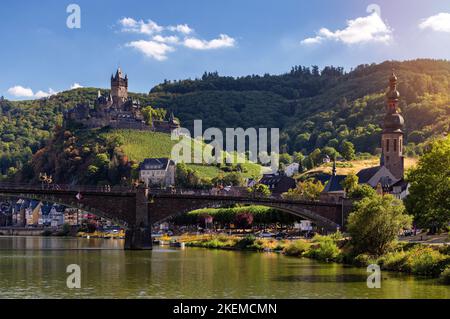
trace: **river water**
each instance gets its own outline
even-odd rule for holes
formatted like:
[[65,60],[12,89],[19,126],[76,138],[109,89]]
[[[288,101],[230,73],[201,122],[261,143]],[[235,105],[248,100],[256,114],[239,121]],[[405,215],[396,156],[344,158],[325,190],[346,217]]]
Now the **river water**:
[[[156,247],[153,251],[122,251],[123,241],[119,240],[41,237],[0,237],[0,298],[450,298],[450,287],[439,284],[436,279],[425,279],[397,273],[382,272],[381,289],[369,289],[366,284],[367,274],[365,269],[350,267],[338,264],[326,264],[303,258],[288,257],[275,253],[240,252],[196,248],[176,249]],[[66,267],[71,264],[79,265],[81,270],[81,289],[68,289],[66,283],[67,278]]]

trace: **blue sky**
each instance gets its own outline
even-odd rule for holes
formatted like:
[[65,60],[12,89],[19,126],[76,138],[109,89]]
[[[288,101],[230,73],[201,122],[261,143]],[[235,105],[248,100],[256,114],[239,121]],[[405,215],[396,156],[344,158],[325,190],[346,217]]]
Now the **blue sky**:
[[[128,0],[17,1],[2,1],[0,12],[0,37],[2,44],[0,51],[0,94],[11,99],[29,99],[41,97],[76,86],[108,88],[110,74],[120,65],[129,76],[130,91],[145,92],[165,79],[181,79],[199,77],[205,71],[218,71],[221,75],[276,74],[286,72],[294,65],[330,65],[343,66],[348,70],[356,65],[394,59],[435,58],[450,59],[450,1],[436,0],[359,1],[353,0],[342,1],[322,0],[309,1],[291,0],[152,0],[148,1]],[[67,5],[76,3],[81,9],[81,29],[67,28]]]

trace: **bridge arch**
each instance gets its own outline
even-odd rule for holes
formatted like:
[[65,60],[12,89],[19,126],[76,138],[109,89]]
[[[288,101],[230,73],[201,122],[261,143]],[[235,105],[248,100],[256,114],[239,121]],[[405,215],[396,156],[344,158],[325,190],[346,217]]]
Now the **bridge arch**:
[[[112,222],[127,229],[134,220],[127,218],[122,214],[118,214],[107,204],[99,198],[97,198],[96,204],[92,205],[90,200],[85,199],[78,201],[76,197],[77,193],[63,194],[59,191],[57,197],[53,194],[42,192],[33,192],[13,193],[0,191],[0,197],[11,199],[26,199],[52,203],[71,208],[79,209],[105,219],[112,221]],[[90,194],[84,194],[82,195],[88,197]],[[102,206],[102,201],[106,205]],[[98,194],[94,195],[98,197]]]
[[[309,206],[301,203],[285,201],[277,201],[261,199],[237,198],[216,197],[207,199],[194,196],[190,196],[174,197],[170,199],[163,196],[157,196],[157,198],[153,198],[149,205],[149,210],[151,218],[151,223],[155,224],[163,222],[169,219],[189,212],[195,210],[205,208],[218,208],[227,207],[238,204],[258,205],[273,208],[286,213],[313,221],[316,225],[329,231],[335,231],[341,226],[335,219],[337,209],[336,205],[331,206],[332,214],[328,214],[332,219],[311,208],[319,206],[310,203]],[[325,206],[327,209],[331,207]]]

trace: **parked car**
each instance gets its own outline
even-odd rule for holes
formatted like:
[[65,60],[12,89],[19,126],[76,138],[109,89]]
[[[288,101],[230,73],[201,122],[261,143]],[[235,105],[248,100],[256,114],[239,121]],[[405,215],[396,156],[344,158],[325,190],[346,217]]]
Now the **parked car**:
[[268,232],[261,232],[259,235],[259,237],[264,238],[270,238],[275,237],[275,234]]
[[283,232],[280,232],[276,234],[275,237],[277,239],[283,239],[287,237],[287,234]]

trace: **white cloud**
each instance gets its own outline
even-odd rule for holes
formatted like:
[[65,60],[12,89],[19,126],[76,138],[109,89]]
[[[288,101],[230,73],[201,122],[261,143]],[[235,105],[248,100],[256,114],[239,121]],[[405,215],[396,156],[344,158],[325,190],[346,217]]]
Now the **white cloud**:
[[220,34],[219,38],[214,39],[209,41],[191,37],[192,38],[186,38],[183,43],[186,47],[197,50],[206,50],[223,48],[236,46],[235,45],[236,40],[232,38],[225,34]]
[[43,91],[41,90],[35,93],[34,96],[36,98],[46,98],[56,94],[58,94],[58,92],[50,88],[48,92]]
[[46,98],[56,94],[58,94],[58,92],[50,88],[48,92],[47,92],[40,90],[35,93],[33,91],[31,88],[26,88],[22,86],[18,85],[15,86],[8,89],[8,93],[12,96],[19,98],[34,98],[38,99],[42,98]]
[[78,83],[73,83],[75,84],[72,84],[70,88],[71,90],[74,89],[83,88],[83,86]]
[[136,20],[132,18],[125,17],[120,20],[119,21],[119,22],[123,27],[128,28],[132,28],[138,25]]
[[306,38],[300,42],[306,45],[319,43],[325,40],[333,40],[349,44],[365,43],[372,42],[387,43],[391,41],[393,37],[393,31],[381,18],[375,11],[374,13],[365,17],[359,17],[353,20],[348,20],[346,29],[331,31],[326,28],[321,28],[315,37]]
[[185,34],[189,34],[195,31],[186,24],[179,24],[181,25],[171,26],[167,27],[167,29],[173,32],[179,32]]
[[165,36],[157,35],[152,38],[155,41],[164,43],[168,43],[175,44],[179,43],[179,38],[176,36]]
[[142,53],[147,56],[155,59],[159,61],[167,60],[167,53],[175,50],[174,48],[164,43],[154,41],[150,40],[151,41],[143,40],[139,40],[137,41],[133,41],[126,44],[126,46],[131,47],[136,49]]
[[197,50],[206,50],[223,48],[235,46],[236,40],[225,34],[220,34],[218,38],[210,40],[206,40],[190,35],[195,31],[189,25],[185,24],[162,26],[151,20],[139,20],[129,17],[124,17],[118,21],[122,32],[128,32],[140,34],[148,37],[126,43],[124,46],[134,48],[146,56],[161,61],[166,60],[168,53],[174,51],[181,46]]
[[422,29],[430,29],[434,31],[445,32],[450,32],[450,13],[446,13],[442,12],[441,13],[431,16],[423,20],[422,21],[418,26]]
[[164,31],[164,27],[160,26],[155,22],[151,20],[146,21],[145,23],[142,19],[138,21],[132,18],[126,17],[119,20],[119,23],[122,27],[122,31],[125,32],[130,32],[143,34],[150,35]]
[[34,94],[31,88],[27,88],[20,86],[15,86],[8,89],[8,93],[13,96],[18,97],[33,97],[34,95]]

